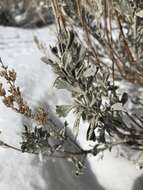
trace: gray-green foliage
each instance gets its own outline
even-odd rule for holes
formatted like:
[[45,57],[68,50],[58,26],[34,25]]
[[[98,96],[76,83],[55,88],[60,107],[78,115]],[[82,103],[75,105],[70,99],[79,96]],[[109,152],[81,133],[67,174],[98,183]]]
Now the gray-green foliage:
[[[98,66],[93,63],[90,58],[90,52],[81,45],[75,37],[72,31],[68,31],[64,37],[64,41],[58,43],[56,47],[51,48],[51,50],[56,56],[58,61],[55,62],[44,57],[42,60],[47,63],[51,65],[58,76],[54,84],[56,88],[61,89],[65,89],[71,92],[73,100],[73,105],[58,105],[56,110],[58,115],[61,117],[65,117],[71,110],[75,113],[76,117],[73,130],[77,136],[80,125],[80,120],[88,121],[89,125],[89,128],[87,132],[87,140],[96,140],[105,142],[105,132],[111,136],[114,129],[121,128],[122,126],[121,112],[123,111],[122,107],[123,107],[122,103],[119,97],[115,91],[119,88],[114,85],[111,79],[110,72],[106,67],[102,66]],[[97,128],[100,132],[100,137],[96,138],[94,131]]]

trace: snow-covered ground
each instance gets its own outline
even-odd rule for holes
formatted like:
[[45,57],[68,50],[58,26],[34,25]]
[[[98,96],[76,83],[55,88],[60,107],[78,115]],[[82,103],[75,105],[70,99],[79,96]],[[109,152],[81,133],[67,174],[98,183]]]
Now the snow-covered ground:
[[[40,162],[39,158],[25,153],[21,153],[11,150],[5,149],[0,147],[0,190],[76,190],[143,190],[143,181],[141,175],[141,173],[135,165],[123,158],[118,158],[114,155],[106,152],[102,161],[92,156],[89,156],[87,166],[83,175],[76,178],[72,172],[72,167],[70,163],[62,159],[52,160],[51,159]],[[25,98],[31,107],[35,107],[39,105],[49,106],[54,112],[54,105],[64,103],[70,101],[70,94],[63,90],[58,91],[52,88],[53,82],[55,78],[54,74],[52,72],[50,67],[40,61],[41,54],[34,43],[33,38],[34,35],[38,36],[40,40],[46,42],[46,45],[54,43],[56,35],[54,26],[49,26],[51,27],[34,30],[28,30],[5,27],[0,27],[0,56],[5,64],[16,69],[18,77],[17,80],[17,85],[21,87],[22,92]],[[20,115],[5,107],[0,100],[0,132],[1,130],[0,139],[8,143],[18,147],[20,146],[22,125],[25,120]],[[83,137],[83,132],[80,133],[79,140],[85,148],[87,144]],[[72,125],[74,119],[72,114],[67,118],[71,125]],[[83,129],[86,130],[86,124],[83,124]]]

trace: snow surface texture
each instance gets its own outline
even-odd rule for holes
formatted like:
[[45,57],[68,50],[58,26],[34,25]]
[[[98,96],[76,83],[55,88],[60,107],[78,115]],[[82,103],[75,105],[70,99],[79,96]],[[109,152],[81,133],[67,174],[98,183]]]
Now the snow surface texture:
[[[110,153],[106,152],[102,161],[92,156],[89,156],[86,170],[85,170],[83,175],[76,177],[74,175],[71,171],[73,170],[72,165],[68,162],[62,159],[55,160],[49,159],[41,162],[38,157],[25,153],[21,153],[11,150],[0,148],[0,190],[143,190],[143,182],[140,171],[130,162],[122,158],[118,158]],[[19,85],[26,100],[32,108],[41,105],[47,106],[54,112],[54,108],[56,104],[66,103],[71,101],[70,94],[63,90],[57,90],[52,88],[53,82],[55,78],[54,74],[52,72],[50,67],[40,61],[41,54],[37,48],[33,41],[33,36],[36,35],[43,41],[48,43],[46,45],[55,43],[55,30],[53,26],[47,28],[34,30],[28,30],[5,27],[0,27],[0,56],[5,64],[8,65],[16,70],[18,76],[17,81],[17,85]],[[22,125],[25,120],[20,115],[5,107],[0,100],[0,130],[3,132],[0,135],[0,139],[8,143],[18,147],[20,146]],[[89,144],[85,141],[84,132],[82,131],[79,136],[78,139],[82,146],[86,148]],[[71,114],[67,118],[72,126],[75,117]],[[86,124],[82,124],[83,130],[87,130]]]

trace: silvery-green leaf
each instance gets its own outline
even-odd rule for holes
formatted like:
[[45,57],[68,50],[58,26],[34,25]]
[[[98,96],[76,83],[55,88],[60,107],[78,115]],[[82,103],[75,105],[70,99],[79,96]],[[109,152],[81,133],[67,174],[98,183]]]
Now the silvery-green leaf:
[[54,86],[58,89],[65,89],[72,92],[79,92],[80,90],[80,88],[76,87],[73,86],[69,84],[69,83],[62,79],[58,77],[55,81],[54,84]]
[[76,79],[78,80],[82,74],[84,70],[84,65],[82,63],[82,66],[78,69],[75,71]]
[[80,60],[83,60],[86,54],[86,49],[84,49],[83,46],[80,50]]
[[122,103],[116,103],[111,106],[111,110],[116,111],[125,111],[124,107],[123,107]]
[[87,140],[90,140],[95,142],[96,140],[96,136],[94,130],[91,126],[91,124],[90,124],[88,129],[87,132],[87,137],[86,135]]
[[66,90],[72,91],[73,90],[73,86],[69,84],[69,83],[62,79],[58,77],[55,81],[54,84],[54,86],[58,89],[68,89]]
[[95,67],[93,66],[91,68],[90,66],[87,70],[86,68],[86,71],[82,74],[86,77],[94,76],[96,71]]
[[74,40],[75,35],[74,35],[73,31],[68,31],[68,39],[67,48],[68,50],[71,46]]
[[62,63],[65,69],[65,71],[70,63],[71,65],[72,59],[72,57],[70,52],[68,52],[64,53],[64,55],[62,57]]
[[137,12],[136,15],[137,16],[143,18],[143,10],[141,10]]
[[59,117],[66,117],[68,113],[72,110],[73,106],[71,105],[57,105],[56,108],[56,113],[57,113]]
[[53,64],[53,61],[52,60],[47,58],[48,57],[42,57],[41,60],[45,63],[51,65]]
[[60,70],[60,68],[58,62],[54,62],[50,59],[49,59],[46,57],[42,57],[41,60],[45,63],[52,66],[53,71],[57,74],[59,74]]
[[79,127],[81,115],[79,112],[78,114],[75,121],[73,128],[73,133],[75,137],[76,138],[78,134],[79,130]]

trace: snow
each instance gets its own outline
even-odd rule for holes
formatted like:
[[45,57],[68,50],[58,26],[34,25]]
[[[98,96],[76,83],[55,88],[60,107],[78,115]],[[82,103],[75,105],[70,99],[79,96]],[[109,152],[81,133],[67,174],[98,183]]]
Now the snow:
[[[135,165],[123,158],[116,157],[116,153],[105,152],[103,160],[92,156],[88,156],[87,168],[84,170],[84,174],[78,177],[75,177],[74,173],[70,172],[73,170],[71,163],[61,159],[56,160],[48,159],[41,162],[38,157],[25,153],[21,153],[5,148],[0,148],[0,189],[9,190],[75,190],[73,189],[82,190],[143,190],[143,182],[141,178],[142,173]],[[8,65],[16,70],[18,76],[17,80],[17,84],[21,89],[25,99],[32,108],[34,108],[39,105],[44,105],[51,109],[55,113],[54,109],[56,104],[68,103],[71,101],[70,94],[63,90],[57,90],[53,88],[53,84],[55,76],[52,72],[50,67],[40,61],[41,54],[34,43],[33,38],[35,34],[38,38],[44,42],[47,47],[55,42],[56,32],[54,26],[50,26],[42,29],[30,30],[20,29],[5,27],[0,27],[0,56],[5,64]],[[25,120],[22,116],[5,107],[0,100],[0,132],[1,130],[0,139],[17,147],[20,147],[22,125]],[[83,147],[86,148],[92,146],[92,143],[87,143],[83,132],[87,130],[87,123],[81,123],[82,129],[79,136],[78,140]],[[72,126],[74,120],[74,116],[71,112],[67,119]],[[63,123],[63,120],[58,121]]]

